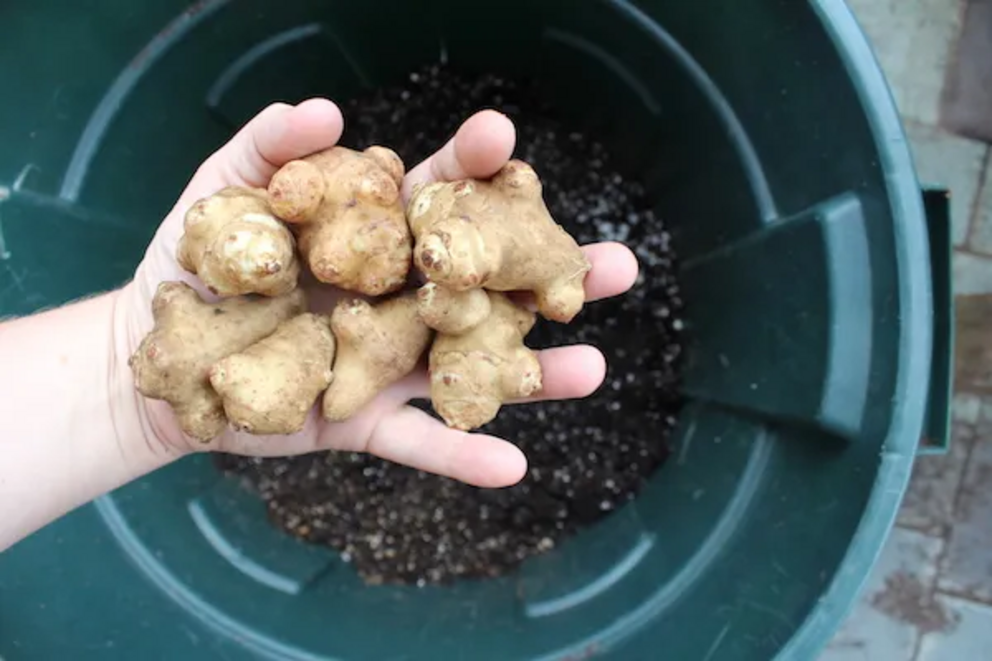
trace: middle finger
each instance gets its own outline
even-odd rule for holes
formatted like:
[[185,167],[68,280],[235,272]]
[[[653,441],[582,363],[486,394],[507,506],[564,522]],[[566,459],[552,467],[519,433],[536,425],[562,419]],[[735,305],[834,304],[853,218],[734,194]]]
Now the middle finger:
[[[606,363],[603,355],[597,348],[587,345],[574,345],[547,349],[536,352],[542,370],[542,389],[530,398],[507,403],[535,402],[552,400],[585,398],[595,392],[603,383],[606,373]],[[421,372],[408,378],[404,383],[407,396],[411,399],[430,399],[430,382],[426,372]]]

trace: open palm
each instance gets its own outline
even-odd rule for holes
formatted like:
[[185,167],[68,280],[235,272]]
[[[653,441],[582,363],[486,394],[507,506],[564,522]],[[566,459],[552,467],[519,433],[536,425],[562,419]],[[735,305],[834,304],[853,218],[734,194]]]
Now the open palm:
[[[287,436],[256,436],[230,431],[204,445],[183,435],[166,403],[147,399],[150,441],[185,451],[214,450],[247,455],[282,456],[325,450],[366,451],[386,459],[483,487],[499,487],[514,484],[526,473],[526,459],[519,449],[500,438],[451,430],[407,402],[429,396],[429,383],[423,368],[389,388],[349,420],[335,424],[323,420],[314,408],[302,432]],[[127,307],[127,350],[131,352],[152,328],[151,301],[160,281],[183,280],[197,289],[206,299],[212,298],[197,278],[181,269],[175,257],[186,211],[195,201],[228,186],[265,186],[278,168],[286,162],[335,145],[343,132],[343,119],[336,105],[325,99],[312,99],[295,106],[275,104],[262,111],[200,166],[159,229],[135,275],[124,302]],[[402,186],[405,200],[416,183],[490,177],[509,160],[515,145],[515,130],[509,119],[493,111],[483,111],[466,120],[454,137],[431,157],[408,172]],[[588,396],[603,382],[606,361],[594,347],[574,346],[540,351],[544,387],[540,399],[562,399]],[[638,273],[634,255],[621,244],[604,243],[584,247],[593,266],[585,281],[587,301],[620,294],[631,287]],[[311,306],[323,312],[336,295],[329,287],[311,283]]]

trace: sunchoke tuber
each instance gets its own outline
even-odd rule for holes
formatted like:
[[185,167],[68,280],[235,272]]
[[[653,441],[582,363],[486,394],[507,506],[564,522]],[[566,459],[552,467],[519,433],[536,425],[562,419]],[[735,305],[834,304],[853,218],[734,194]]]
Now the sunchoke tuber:
[[[288,163],[278,170],[265,189],[229,187],[198,201],[187,211],[176,257],[183,268],[199,277],[210,290],[226,300],[210,305],[184,282],[161,283],[152,304],[155,326],[129,360],[139,393],[170,403],[185,434],[205,442],[221,433],[228,424],[253,434],[290,434],[302,429],[318,397],[324,419],[337,422],[353,416],[383,390],[412,372],[429,346],[430,395],[435,409],[449,427],[474,430],[493,420],[504,403],[533,395],[542,388],[541,364],[524,340],[536,322],[536,315],[513,302],[504,292],[532,292],[540,315],[567,324],[580,312],[585,300],[584,278],[592,266],[574,239],[553,219],[542,197],[542,186],[532,167],[514,159],[490,179],[428,184],[417,189],[405,210],[399,194],[405,167],[396,153],[380,146],[362,152],[336,147]],[[306,312],[306,297],[298,287],[302,260],[318,281],[370,297],[391,296],[373,303],[359,298],[340,301],[329,317]],[[404,291],[412,261],[429,281],[417,291]]]
[[419,318],[416,292],[407,292],[373,305],[360,299],[345,300],[338,303],[331,316],[331,326],[337,342],[337,352],[333,368],[334,377],[323,398],[323,413],[325,418],[332,421],[340,421],[350,417],[387,387],[413,371],[430,342],[432,332]]
[[[493,420],[504,402],[533,395],[542,388],[542,371],[536,353],[524,345],[524,338],[534,326],[536,319],[534,314],[516,305],[505,294],[475,290],[489,296],[489,315],[458,333],[438,332],[429,355],[429,368],[433,408],[450,427],[463,430],[475,429]],[[443,298],[434,297],[432,314],[437,315]],[[456,307],[449,312],[451,317],[457,317],[460,309]],[[449,328],[457,326],[449,321],[445,322]],[[448,301],[457,303],[458,298],[452,297]]]
[[489,181],[467,180],[421,186],[414,193],[408,206],[408,217],[415,240],[414,259],[418,269],[430,280],[445,287],[460,291],[481,288],[497,291],[530,291],[535,294],[538,311],[547,319],[568,323],[580,312],[585,300],[584,279],[591,266],[583,251],[569,234],[552,218],[542,198],[542,186],[535,171],[523,161],[511,160]]
[[239,353],[233,354],[217,362],[210,370],[210,383],[221,397],[228,420],[237,429],[254,434],[288,434],[300,431],[317,398],[331,382],[335,344],[327,316],[306,313],[284,322],[270,335]]
[[256,293],[271,296],[284,295],[296,287],[300,270],[296,254],[295,240],[289,229],[273,216],[264,190],[228,187],[208,197],[198,200],[186,213],[184,220],[184,233],[178,244],[177,260],[184,269],[196,275],[214,293],[224,297]]
[[199,441],[208,441],[221,433],[227,425],[222,400],[209,383],[209,372],[212,365],[223,358],[243,350],[274,332],[280,323],[305,311],[306,299],[301,289],[275,298],[230,298],[215,304],[206,303],[193,288],[183,282],[164,282],[159,285],[152,303],[154,328],[143,340],[129,360],[137,390],[147,397],[166,401],[172,406],[182,431]]
[[465,332],[485,320],[491,312],[490,298],[485,290],[477,289],[458,291],[439,286],[435,283],[430,282],[418,289],[418,310],[421,320],[429,327],[437,331],[450,334],[457,334]]
[[400,187],[404,174],[404,164],[392,150],[375,146],[359,152],[339,146],[286,164],[271,179],[268,189],[270,202],[276,215],[294,226],[302,255],[317,280],[370,296],[379,296],[397,291],[405,284],[411,264],[412,242],[400,195]]

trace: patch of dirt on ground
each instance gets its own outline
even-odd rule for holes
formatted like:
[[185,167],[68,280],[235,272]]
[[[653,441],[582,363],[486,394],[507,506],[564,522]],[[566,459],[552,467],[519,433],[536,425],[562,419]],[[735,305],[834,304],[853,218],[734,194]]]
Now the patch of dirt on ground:
[[870,604],[879,611],[897,620],[914,625],[923,633],[952,630],[956,625],[959,618],[945,609],[934,599],[933,591],[927,588],[918,578],[907,572],[899,571],[887,577],[885,587],[871,598]]

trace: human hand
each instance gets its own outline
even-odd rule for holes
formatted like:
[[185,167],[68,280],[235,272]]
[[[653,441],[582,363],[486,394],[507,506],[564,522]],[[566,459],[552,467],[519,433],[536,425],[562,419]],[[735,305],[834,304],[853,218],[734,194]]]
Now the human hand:
[[[211,450],[258,456],[284,456],[324,450],[358,451],[483,487],[500,487],[517,483],[527,471],[524,453],[507,441],[483,434],[470,434],[450,429],[422,411],[408,405],[409,400],[429,397],[429,380],[422,368],[386,390],[348,421],[333,423],[323,420],[315,407],[302,431],[288,436],[256,436],[230,430],[204,444],[183,435],[167,403],[141,398],[146,411],[146,443],[182,452]],[[333,102],[313,98],[298,105],[274,104],[261,112],[200,166],[155,235],[132,281],[120,296],[127,330],[117,355],[128,357],[152,328],[151,301],[160,282],[181,280],[191,285],[207,300],[215,299],[194,275],[183,270],[176,261],[176,248],[183,231],[183,218],[190,205],[226,186],[264,186],[283,163],[336,145],[343,131],[343,117]],[[515,145],[515,130],[509,119],[493,111],[483,111],[466,120],[453,138],[431,157],[408,172],[402,187],[405,201],[416,183],[490,177],[509,160]],[[605,361],[600,351],[587,345],[549,349],[538,353],[543,372],[543,389],[538,399],[561,399],[585,397],[597,389],[605,377]],[[585,281],[587,301],[621,294],[631,287],[637,275],[637,261],[631,252],[621,244],[603,243],[584,247],[593,266]],[[335,297],[327,295],[330,288],[301,278],[301,286],[320,289],[311,293],[311,306],[324,313]]]

